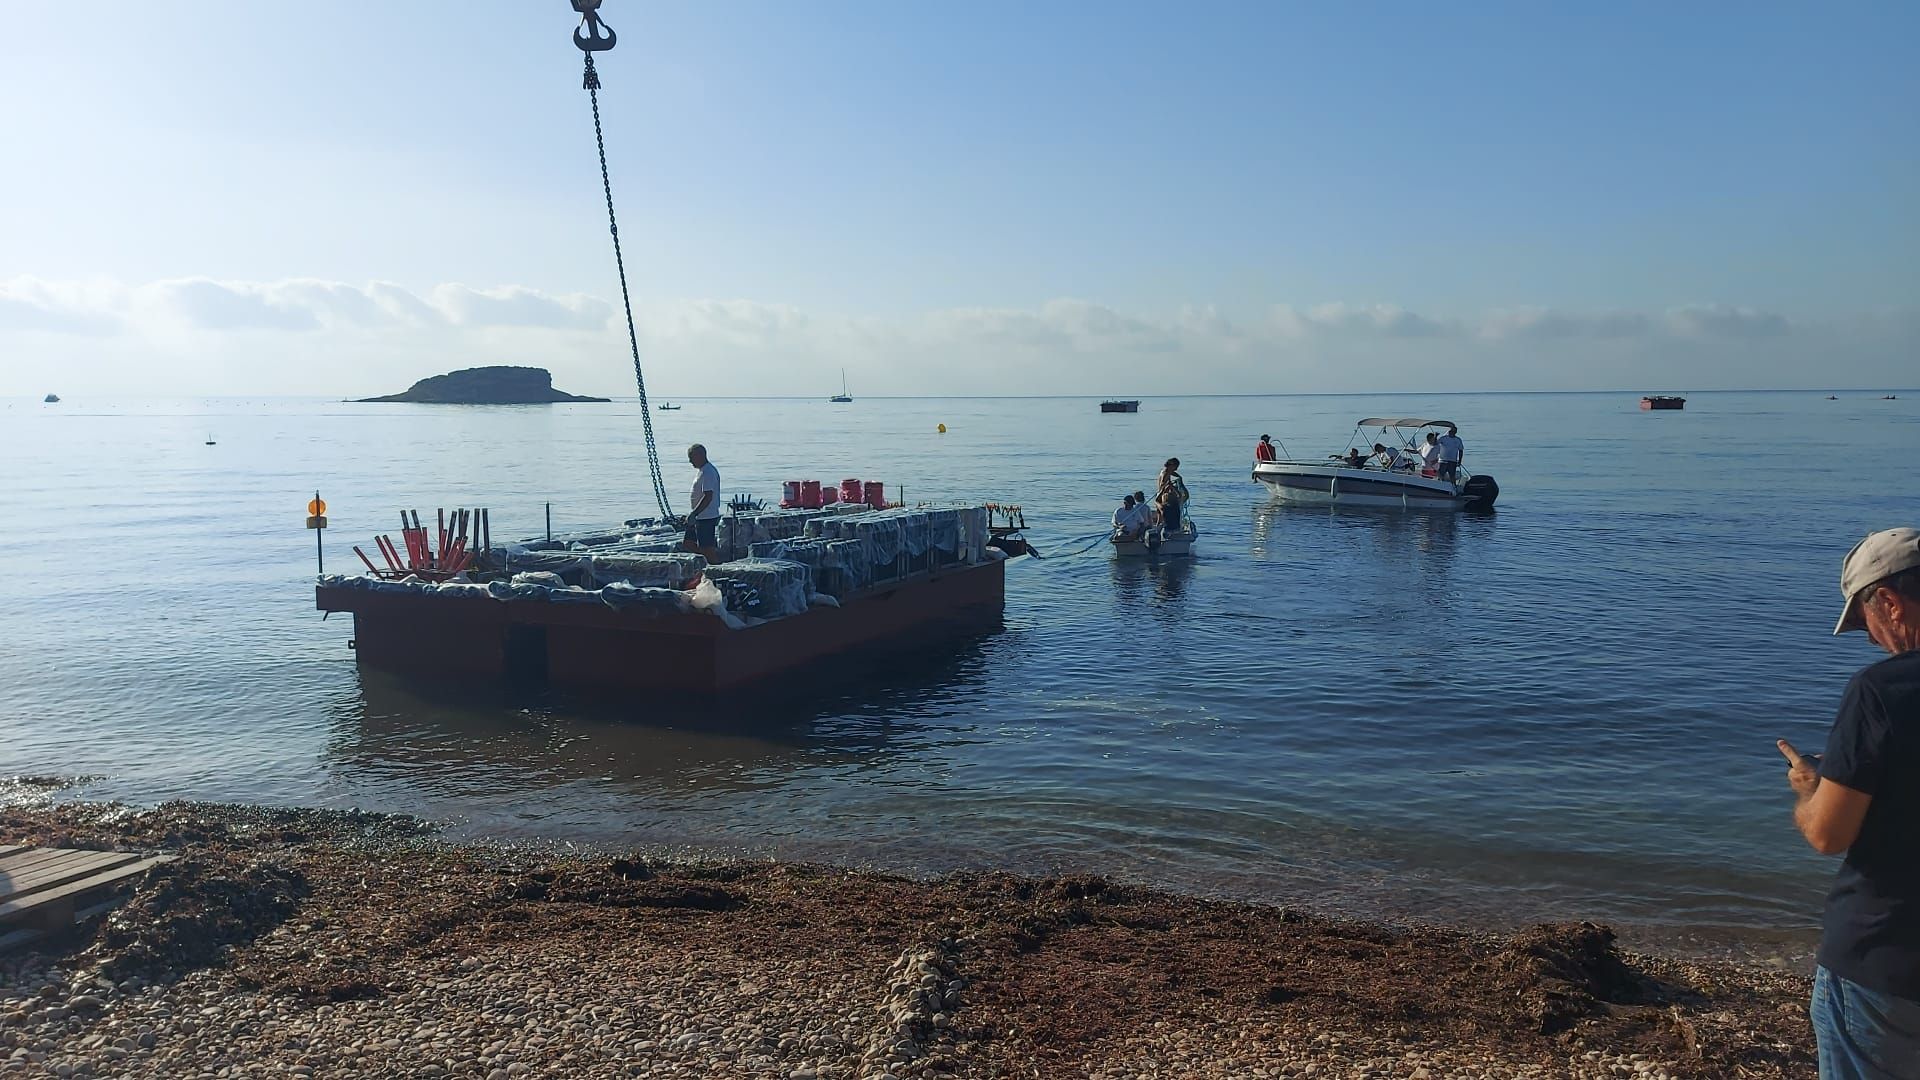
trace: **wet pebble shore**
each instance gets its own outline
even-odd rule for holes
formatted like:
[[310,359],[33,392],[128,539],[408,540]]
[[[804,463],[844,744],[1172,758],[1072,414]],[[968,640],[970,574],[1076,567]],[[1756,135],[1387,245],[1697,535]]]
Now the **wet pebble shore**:
[[0,843],[170,851],[179,857],[140,880],[124,904],[97,924],[0,958],[0,1077],[753,1077],[774,1080],[870,1080],[956,1077],[1668,1077],[1812,1075],[1802,977],[1747,967],[1620,954],[1605,927],[1541,927],[1510,938],[1333,920],[1281,908],[1202,901],[1086,878],[1036,880],[982,872],[924,882],[821,866],[665,863],[441,845],[420,822],[364,815],[174,804],[147,811],[77,805],[0,811]]

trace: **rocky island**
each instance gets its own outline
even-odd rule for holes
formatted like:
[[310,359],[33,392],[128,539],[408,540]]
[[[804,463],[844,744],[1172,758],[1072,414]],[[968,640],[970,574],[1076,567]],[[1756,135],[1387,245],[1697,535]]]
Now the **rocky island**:
[[400,402],[446,404],[534,404],[564,402],[606,402],[611,399],[569,394],[553,389],[551,372],[541,368],[514,366],[490,366],[459,370],[419,380],[405,392],[359,400],[363,402]]

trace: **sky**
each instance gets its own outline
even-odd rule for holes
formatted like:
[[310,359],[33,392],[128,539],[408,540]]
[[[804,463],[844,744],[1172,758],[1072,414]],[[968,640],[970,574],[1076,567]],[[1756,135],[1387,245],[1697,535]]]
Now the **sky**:
[[[845,377],[858,394],[1117,394],[1914,386],[1920,354],[1920,66],[1909,62],[1920,4],[1253,3],[603,2],[620,42],[598,59],[604,127],[642,361],[654,396],[828,393]],[[572,392],[631,395],[633,377],[572,13],[565,0],[469,0],[459,4],[15,3],[0,17],[0,394],[339,395],[386,393],[448,369],[500,362],[545,366]]]

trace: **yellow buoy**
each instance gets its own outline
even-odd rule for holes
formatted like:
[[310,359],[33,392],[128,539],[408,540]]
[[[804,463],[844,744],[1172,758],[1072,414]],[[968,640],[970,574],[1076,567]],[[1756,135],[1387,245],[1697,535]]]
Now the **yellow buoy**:
[[947,431],[947,426],[943,423],[939,423],[937,428],[938,433],[945,434]]

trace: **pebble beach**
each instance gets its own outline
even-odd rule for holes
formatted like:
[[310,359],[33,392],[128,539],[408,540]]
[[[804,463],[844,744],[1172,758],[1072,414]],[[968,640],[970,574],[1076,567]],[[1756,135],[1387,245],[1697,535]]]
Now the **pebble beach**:
[[1813,1075],[1804,975],[1727,962],[1622,953],[1610,929],[1585,922],[1537,926],[1509,936],[1338,919],[1284,907],[1201,900],[1094,877],[1034,878],[982,872],[918,879],[812,864],[664,861],[441,842],[430,824],[399,816],[176,803],[148,809],[81,803],[0,810],[0,843],[172,852],[104,919],[0,958],[0,1075],[78,1077],[749,1077],[782,1080],[996,1077],[1777,1077]]

